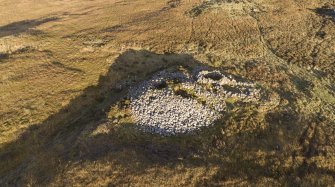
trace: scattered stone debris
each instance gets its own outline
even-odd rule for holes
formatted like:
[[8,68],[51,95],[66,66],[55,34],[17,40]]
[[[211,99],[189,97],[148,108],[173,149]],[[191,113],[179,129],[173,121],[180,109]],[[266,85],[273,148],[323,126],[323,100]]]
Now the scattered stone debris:
[[232,4],[232,3],[236,4],[243,3],[248,3],[252,1],[250,0],[203,0],[199,5],[194,7],[189,11],[188,11],[185,13],[191,17],[196,17],[203,13],[205,11],[214,7],[217,7],[223,4]]
[[170,0],[166,3],[170,6],[168,7],[175,8],[180,5],[181,1],[182,0]]
[[215,70],[207,70],[202,67],[198,67],[190,71],[182,67],[163,70],[155,74],[149,79],[129,89],[130,107],[132,115],[135,121],[143,131],[157,133],[161,135],[170,135],[186,133],[205,127],[212,125],[215,121],[222,117],[226,108],[226,104],[225,100],[228,98],[236,98],[246,102],[255,101],[259,100],[260,96],[260,89],[257,89],[253,83],[239,81],[230,75],[225,75],[219,71]]

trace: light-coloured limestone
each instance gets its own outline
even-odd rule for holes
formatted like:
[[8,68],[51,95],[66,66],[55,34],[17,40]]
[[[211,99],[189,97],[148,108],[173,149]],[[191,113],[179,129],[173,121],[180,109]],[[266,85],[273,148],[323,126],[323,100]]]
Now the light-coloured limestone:
[[[244,82],[240,82],[236,80],[230,75],[225,75],[216,70],[206,70],[201,67],[197,67],[191,72],[187,72],[176,69],[164,70],[155,74],[148,80],[144,81],[138,85],[131,87],[129,91],[130,105],[133,117],[138,126],[144,131],[156,133],[163,135],[170,135],[191,132],[211,125],[217,120],[222,117],[226,107],[225,100],[230,97],[235,97],[246,102],[258,100],[260,95],[259,89],[256,89],[254,83]],[[225,86],[232,87],[228,91]],[[179,89],[174,89],[177,85]]]

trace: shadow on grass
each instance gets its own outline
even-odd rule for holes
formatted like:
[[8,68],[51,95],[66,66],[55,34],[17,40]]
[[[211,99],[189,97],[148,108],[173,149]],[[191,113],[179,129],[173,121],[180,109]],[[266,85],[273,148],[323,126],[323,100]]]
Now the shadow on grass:
[[10,56],[6,53],[0,53],[0,62],[1,64],[1,60],[8,59],[9,57]]
[[318,14],[318,15],[331,17],[334,22],[335,22],[335,8],[325,7],[320,7],[322,8],[317,8],[313,10],[314,12]]
[[33,28],[48,22],[60,20],[56,17],[52,17],[50,18],[39,19],[29,20],[25,20],[12,23],[8,24],[9,25],[0,26],[0,38],[13,35],[18,35],[18,34],[26,32]]
[[[64,163],[68,161],[91,160],[97,160],[109,152],[127,148],[128,149],[139,150],[144,148],[143,154],[155,153],[160,157],[163,153],[167,160],[173,160],[181,154],[177,147],[172,147],[167,139],[165,148],[157,148],[152,144],[147,144],[148,136],[137,132],[125,132],[126,127],[114,132],[107,136],[99,136],[92,138],[88,138],[84,141],[78,139],[82,132],[88,128],[93,130],[102,122],[107,120],[106,114],[112,105],[123,99],[127,92],[126,88],[120,91],[114,88],[122,81],[128,80],[131,77],[136,77],[138,81],[154,72],[167,67],[175,65],[201,65],[192,56],[176,54],[160,55],[144,51],[137,51],[129,50],[120,55],[112,65],[106,75],[100,77],[98,85],[86,88],[80,96],[72,100],[69,105],[50,117],[40,124],[33,125],[20,136],[17,140],[6,145],[0,149],[0,184],[11,185],[19,185],[26,184],[27,180],[27,173],[33,174],[38,184],[47,184],[53,177],[59,167],[59,162]],[[155,154],[152,154],[153,157],[146,158],[155,160]],[[166,139],[157,136],[151,135],[159,139]],[[85,148],[82,146],[85,142]]]
[[[297,142],[303,129],[296,114],[291,112],[268,114],[263,122],[257,121],[257,113],[254,106],[243,106],[237,110],[227,111],[227,115],[212,128],[207,128],[194,134],[166,137],[141,132],[135,129],[132,124],[124,124],[116,125],[107,133],[102,133],[92,136],[93,132],[100,124],[111,123],[107,116],[111,106],[123,100],[127,92],[127,88],[119,89],[119,83],[129,80],[135,84],[155,72],[168,67],[178,65],[191,67],[203,65],[188,54],[169,54],[159,55],[144,50],[140,51],[129,50],[121,54],[110,67],[106,75],[100,77],[98,85],[86,88],[81,95],[72,100],[68,105],[41,123],[32,126],[27,130],[15,141],[9,143],[0,148],[0,186],[48,185],[66,169],[69,162],[73,163],[92,162],[106,160],[123,168],[127,175],[134,176],[140,176],[148,170],[161,167],[174,168],[181,165],[185,168],[191,168],[203,167],[209,169],[216,167],[220,169],[211,178],[198,179],[198,186],[219,184],[223,181],[238,179],[257,181],[261,177],[280,179],[297,171],[293,169],[287,171],[273,166],[283,159],[290,157],[292,152],[289,148],[293,142]],[[265,164],[259,163],[259,158],[254,157],[259,150],[268,153]],[[120,185],[129,183],[121,177],[109,185]],[[251,133],[244,132],[239,129],[248,129],[253,126],[256,130]],[[222,132],[228,130],[237,132],[230,136]],[[269,123],[270,125],[258,128],[259,123]]]

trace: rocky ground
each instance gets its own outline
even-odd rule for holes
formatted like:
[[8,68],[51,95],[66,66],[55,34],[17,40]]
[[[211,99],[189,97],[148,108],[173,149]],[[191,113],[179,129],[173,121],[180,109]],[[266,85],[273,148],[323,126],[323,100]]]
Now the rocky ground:
[[236,80],[231,76],[224,76],[221,72],[213,70],[211,71],[205,70],[201,67],[196,67],[192,74],[183,68],[184,72],[174,69],[160,71],[150,79],[132,87],[129,91],[131,114],[132,114],[136,124],[140,126],[144,131],[157,133],[161,135],[171,135],[187,133],[198,130],[202,127],[207,127],[212,125],[223,116],[226,106],[226,99],[232,98],[245,101],[259,101],[260,95],[260,89],[256,89],[254,84],[250,83],[240,82]]
[[97,0],[93,1],[73,0],[11,0],[0,0],[0,186],[232,186],[332,186],[335,182],[335,73],[335,24],[333,0],[165,0]]

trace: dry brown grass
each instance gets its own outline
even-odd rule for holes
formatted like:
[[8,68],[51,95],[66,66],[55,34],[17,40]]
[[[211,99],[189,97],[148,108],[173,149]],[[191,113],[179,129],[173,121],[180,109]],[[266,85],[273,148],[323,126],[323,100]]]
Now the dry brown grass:
[[[142,186],[229,186],[233,185],[288,186],[332,186],[335,181],[335,138],[334,134],[335,108],[334,65],[335,59],[335,23],[330,16],[321,12],[335,7],[332,0],[281,0],[251,0],[244,3],[226,3],[210,6],[195,16],[190,16],[187,12],[201,6],[201,2],[194,0],[168,1],[141,0],[133,1],[85,1],[79,0],[53,1],[41,0],[37,1],[19,0],[12,2],[0,0],[0,186],[45,186],[117,186],[121,185]],[[192,65],[205,64],[255,81],[266,90],[265,105],[261,103],[253,105],[229,101],[227,115],[213,127],[191,135],[171,137],[161,137],[139,132],[133,128],[131,118],[123,107],[125,90],[117,92],[114,87],[124,81],[141,80],[154,71],[173,64]]]

